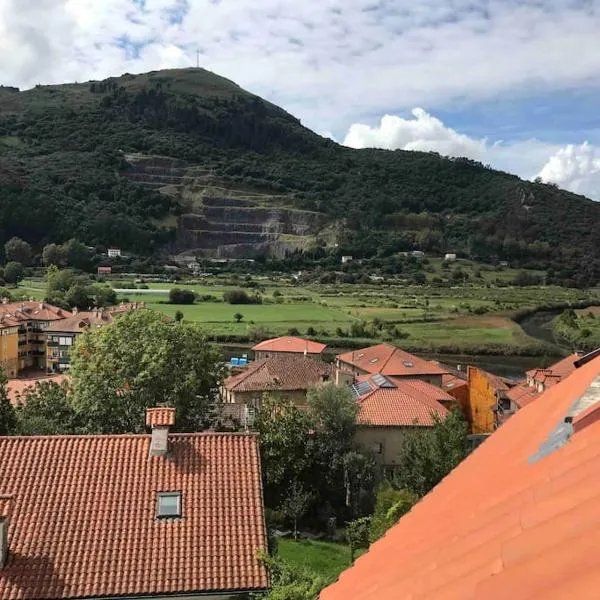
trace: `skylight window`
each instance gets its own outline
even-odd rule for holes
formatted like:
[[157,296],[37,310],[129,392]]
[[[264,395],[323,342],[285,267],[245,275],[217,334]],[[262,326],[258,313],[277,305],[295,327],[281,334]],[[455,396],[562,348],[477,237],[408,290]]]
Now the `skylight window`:
[[157,518],[172,518],[181,517],[181,492],[159,492],[157,500]]
[[415,365],[412,362],[408,361],[404,361],[403,363],[406,368],[411,368]]

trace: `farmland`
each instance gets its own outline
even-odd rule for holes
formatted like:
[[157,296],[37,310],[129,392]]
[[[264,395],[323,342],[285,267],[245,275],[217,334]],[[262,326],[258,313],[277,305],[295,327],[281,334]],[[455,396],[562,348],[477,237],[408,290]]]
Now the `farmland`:
[[[497,287],[487,284],[444,287],[433,285],[413,286],[388,283],[326,285],[322,284],[300,285],[287,278],[270,277],[240,278],[233,276],[212,276],[193,281],[166,283],[114,280],[110,281],[122,300],[145,302],[146,306],[172,317],[180,310],[185,321],[197,323],[208,335],[221,342],[250,342],[263,337],[291,333],[315,337],[335,346],[351,347],[383,340],[399,344],[411,351],[480,354],[541,355],[549,352],[548,347],[526,334],[514,320],[515,315],[541,307],[600,305],[599,293],[555,287]],[[229,304],[223,300],[223,293],[240,288],[260,298],[260,304]],[[189,305],[169,304],[167,291],[174,287],[193,290],[197,297],[196,303]],[[21,285],[21,293],[36,298],[42,298],[45,292],[42,279],[25,279]],[[238,312],[239,323],[234,316]]]

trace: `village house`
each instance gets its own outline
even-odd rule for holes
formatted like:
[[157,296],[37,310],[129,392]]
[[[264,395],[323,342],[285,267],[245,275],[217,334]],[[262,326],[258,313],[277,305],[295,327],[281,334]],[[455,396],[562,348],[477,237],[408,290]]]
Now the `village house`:
[[258,553],[267,549],[258,440],[255,435],[216,433],[170,433],[175,423],[175,409],[157,408],[147,410],[146,424],[153,429],[151,435],[92,435],[88,436],[0,437],[0,600],[27,599],[202,598],[206,600],[228,600],[268,589],[268,575]]
[[111,258],[121,257],[122,255],[121,250],[118,248],[109,248],[107,252],[108,257]]
[[346,264],[353,261],[353,256],[349,255],[345,255],[341,257],[341,262],[342,264]]
[[312,356],[320,359],[327,346],[321,343],[293,336],[284,336],[276,338],[265,340],[255,345],[252,349],[254,353],[254,358],[257,360],[283,355],[289,356],[291,354]]
[[122,303],[118,306],[108,309],[101,308],[90,311],[79,311],[75,309],[70,317],[52,323],[46,329],[46,372],[51,373],[60,373],[70,369],[70,354],[77,337],[85,330],[102,327],[113,322],[114,318],[123,313],[142,307],[144,303]]
[[575,353],[546,368],[542,368],[529,370],[526,374],[526,383],[528,387],[535,388],[539,394],[558,383],[573,373],[576,369],[575,364],[583,355],[582,353]]
[[456,405],[456,400],[441,389],[429,383],[416,379],[405,379],[376,374],[358,376],[351,389],[359,405],[356,439],[357,443],[373,452],[379,464],[386,469],[393,468],[397,462],[406,432],[434,426],[436,416],[443,420],[448,414],[448,410]]
[[396,600],[414,598],[467,600],[596,599],[600,588],[600,428],[600,355],[581,364],[572,375],[552,387],[516,414],[460,464],[331,585],[321,592],[319,600]]
[[340,370],[349,372],[356,376],[368,374],[380,374],[397,378],[421,379],[441,388],[443,376],[448,373],[447,369],[434,362],[422,359],[387,343],[383,343],[366,348],[341,354],[336,357],[336,365]]
[[444,257],[444,261],[447,262],[455,262],[457,259],[457,255],[454,253],[446,253]]
[[309,389],[318,387],[333,380],[333,366],[319,359],[309,356],[282,353],[253,362],[241,372],[226,379],[222,389],[222,402],[227,403],[233,403],[259,409],[262,396],[267,393],[280,399],[292,401],[296,404],[305,404],[307,393]]
[[44,369],[46,364],[46,341],[45,332],[51,323],[70,317],[70,312],[39,301],[23,301],[14,303],[4,302],[0,305],[0,364],[6,372],[8,377],[16,377],[23,371],[29,369]]

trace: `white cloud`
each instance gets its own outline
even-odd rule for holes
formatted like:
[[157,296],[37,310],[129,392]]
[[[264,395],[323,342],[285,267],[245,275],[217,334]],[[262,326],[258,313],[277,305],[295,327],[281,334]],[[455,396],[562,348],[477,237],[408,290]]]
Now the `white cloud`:
[[600,200],[600,150],[585,142],[580,145],[568,145],[558,150],[547,162],[541,170],[539,174],[543,181],[555,183],[562,187]]
[[435,151],[445,156],[466,157],[490,164],[494,167],[530,179],[538,175],[545,181],[557,183],[560,187],[600,200],[600,151],[586,142],[579,146],[570,145],[563,147],[533,139],[524,141],[506,142],[499,140],[489,144],[487,139],[476,139],[446,126],[442,121],[421,108],[415,108],[411,111],[414,119],[407,119],[392,115],[385,115],[376,127],[358,123],[351,125],[344,140],[344,145],[355,148],[376,148],[430,151]]
[[[307,0],[301,3],[294,0],[135,0],[0,0],[0,82],[25,87],[46,83],[103,78],[110,75],[195,64],[196,47],[202,48],[201,64],[282,105],[315,129],[337,131],[364,115],[406,110],[414,106],[441,106],[455,101],[489,99],[505,93],[568,89],[600,80],[600,0],[419,0]],[[119,40],[127,39],[141,46],[138,52],[129,52]]]
[[386,115],[382,118],[379,126],[372,127],[362,124],[355,124],[351,125],[344,141],[344,145],[355,148],[365,148],[370,147],[424,151],[434,151],[446,156],[461,156],[479,160],[484,157],[486,146],[485,140],[476,140],[447,127],[437,118],[429,114],[421,108],[414,108],[411,112],[415,119],[406,119],[392,115]]

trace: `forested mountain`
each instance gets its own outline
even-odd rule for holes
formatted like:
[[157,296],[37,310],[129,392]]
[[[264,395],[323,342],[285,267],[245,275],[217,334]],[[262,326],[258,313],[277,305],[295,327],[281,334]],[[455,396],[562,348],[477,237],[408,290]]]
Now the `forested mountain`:
[[208,168],[230,184],[287,196],[295,208],[324,213],[327,225],[336,224],[338,251],[364,257],[414,249],[463,252],[474,258],[504,260],[547,268],[585,284],[600,280],[600,204],[546,184],[526,182],[467,159],[447,159],[434,153],[346,149],[307,130],[296,118],[225,79],[201,69],[183,69],[112,78],[101,82],[38,87],[24,92],[0,86],[0,244],[15,234],[37,245],[77,237],[88,244],[115,245],[145,255],[166,247],[175,235],[171,227],[182,208],[180,198],[141,186],[122,175],[127,172],[126,154],[160,155]]

